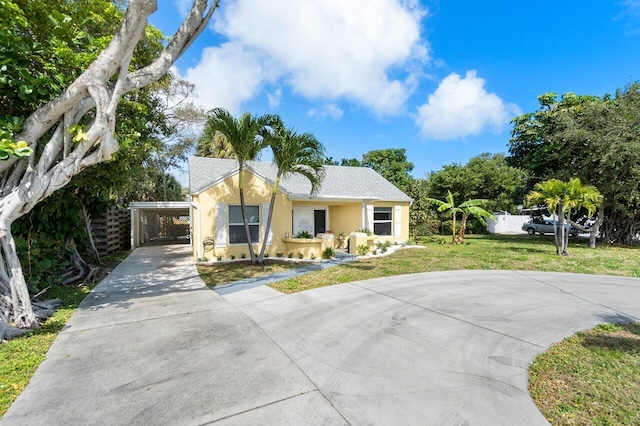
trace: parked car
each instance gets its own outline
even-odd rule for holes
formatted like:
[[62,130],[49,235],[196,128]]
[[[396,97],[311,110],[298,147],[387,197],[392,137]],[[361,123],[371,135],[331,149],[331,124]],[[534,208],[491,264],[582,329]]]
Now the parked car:
[[[549,234],[554,234],[554,229],[556,226],[556,221],[552,220],[545,220],[541,221],[531,221],[523,224],[522,230],[526,231],[529,235],[533,235],[538,232],[540,235]],[[569,232],[570,236],[577,236],[580,232],[570,224],[565,223],[565,227]]]

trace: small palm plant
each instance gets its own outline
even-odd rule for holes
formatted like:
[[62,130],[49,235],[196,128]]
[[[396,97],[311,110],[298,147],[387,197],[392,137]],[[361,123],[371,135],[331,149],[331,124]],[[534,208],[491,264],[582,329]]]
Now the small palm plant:
[[[447,191],[446,201],[439,200],[432,198],[427,198],[427,202],[434,204],[438,207],[437,211],[442,213],[451,214],[452,218],[452,244],[460,243],[464,243],[464,236],[465,236],[467,220],[472,216],[476,217],[483,223],[485,217],[493,218],[493,215],[479,206],[485,204],[488,200],[480,199],[476,199],[468,200],[456,207],[451,191]],[[456,235],[456,218],[458,213],[462,213],[462,220],[457,238]]]

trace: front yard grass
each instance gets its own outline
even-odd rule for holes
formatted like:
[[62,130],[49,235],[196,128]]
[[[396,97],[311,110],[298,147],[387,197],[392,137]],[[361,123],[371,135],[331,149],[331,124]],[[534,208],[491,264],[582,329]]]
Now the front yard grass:
[[591,330],[581,332],[554,345],[547,351],[536,358],[529,371],[529,389],[533,399],[540,410],[552,425],[640,425],[640,323],[621,325],[602,324]]
[[214,263],[207,265],[198,265],[197,268],[200,276],[207,286],[211,287],[239,280],[258,277],[283,271],[288,269],[299,268],[310,264],[307,262],[290,262],[282,260],[267,259],[264,266],[260,266],[252,265],[250,260],[221,263]]
[[462,245],[450,245],[450,237],[427,237],[417,242],[425,248],[414,248],[401,250],[387,257],[369,258],[270,284],[271,287],[285,293],[292,293],[309,289],[342,283],[388,276],[424,272],[469,269],[492,270],[522,270],[563,272],[640,277],[640,249],[631,247],[601,246],[595,249],[588,249],[588,241],[584,238],[572,238],[569,244],[569,256],[565,257],[556,255],[552,236],[471,235],[466,237],[468,244]]

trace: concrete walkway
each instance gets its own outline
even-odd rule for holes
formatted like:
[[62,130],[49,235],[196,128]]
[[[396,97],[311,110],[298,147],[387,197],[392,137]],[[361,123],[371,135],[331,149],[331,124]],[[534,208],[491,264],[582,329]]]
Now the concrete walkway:
[[601,322],[639,321],[640,317],[640,279],[582,275],[504,271],[459,271],[390,277],[334,286],[284,296],[265,285],[220,296],[204,287],[188,257],[187,247],[136,249],[85,301],[53,345],[47,357],[28,386],[0,423],[9,425],[54,424],[283,424],[531,425],[548,424],[527,395],[527,367],[534,357],[554,342]]
[[310,273],[316,271],[328,269],[337,266],[355,261],[357,257],[350,255],[341,255],[332,260],[325,260],[307,265],[289,269],[276,273],[257,277],[234,281],[229,283],[215,286],[213,289],[217,294],[224,295],[239,292],[295,277]]

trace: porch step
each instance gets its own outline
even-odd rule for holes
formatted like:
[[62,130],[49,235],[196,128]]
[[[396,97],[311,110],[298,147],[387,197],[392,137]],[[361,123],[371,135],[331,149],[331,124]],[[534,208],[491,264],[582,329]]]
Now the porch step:
[[355,255],[351,254],[346,251],[346,249],[336,249],[335,252],[334,257],[337,261],[342,262],[347,261],[351,261],[355,260]]

